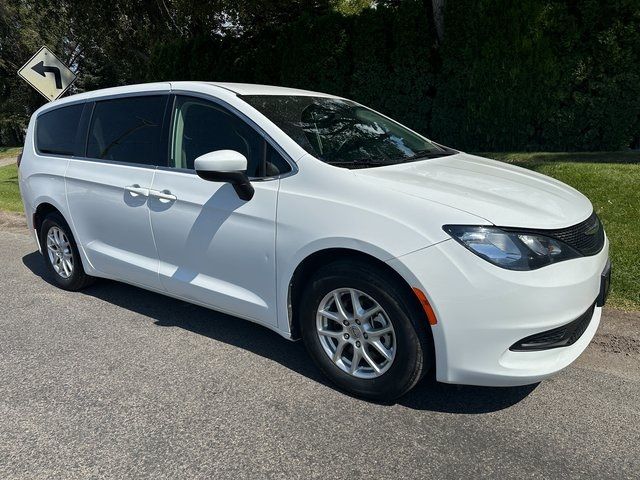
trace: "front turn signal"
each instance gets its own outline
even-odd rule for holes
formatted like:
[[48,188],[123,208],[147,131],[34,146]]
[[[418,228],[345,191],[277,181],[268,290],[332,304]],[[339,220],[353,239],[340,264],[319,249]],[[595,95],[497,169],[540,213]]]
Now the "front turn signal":
[[413,287],[413,290],[421,305],[427,317],[428,321],[430,325],[437,325],[437,319],[435,314],[428,300],[425,295],[421,290],[416,287]]

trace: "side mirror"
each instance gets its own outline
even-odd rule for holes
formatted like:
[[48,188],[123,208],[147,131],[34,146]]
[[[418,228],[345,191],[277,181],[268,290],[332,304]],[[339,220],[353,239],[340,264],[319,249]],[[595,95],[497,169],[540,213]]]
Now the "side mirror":
[[210,181],[231,183],[239,197],[243,200],[251,200],[255,191],[246,173],[247,165],[247,161],[246,157],[237,151],[229,150],[221,150],[210,152],[196,158],[194,164],[197,175],[202,179]]

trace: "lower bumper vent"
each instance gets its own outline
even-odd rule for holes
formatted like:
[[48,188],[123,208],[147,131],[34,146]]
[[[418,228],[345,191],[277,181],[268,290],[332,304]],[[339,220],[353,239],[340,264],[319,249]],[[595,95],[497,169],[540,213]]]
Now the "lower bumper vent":
[[575,320],[565,325],[533,335],[527,337],[517,342],[510,347],[510,351],[536,351],[569,346],[575,343],[584,333],[589,325],[595,309],[595,302],[588,310]]

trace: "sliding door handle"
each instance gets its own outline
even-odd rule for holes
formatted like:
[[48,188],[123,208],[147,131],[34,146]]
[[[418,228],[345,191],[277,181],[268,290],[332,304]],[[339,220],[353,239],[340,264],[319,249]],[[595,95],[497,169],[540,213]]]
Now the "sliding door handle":
[[139,184],[135,184],[127,186],[124,187],[125,191],[129,192],[132,196],[141,196],[148,197],[149,195],[149,190],[150,189],[141,187]]
[[174,195],[168,190],[159,191],[157,190],[149,190],[149,195],[160,200],[169,201],[174,201],[178,198]]

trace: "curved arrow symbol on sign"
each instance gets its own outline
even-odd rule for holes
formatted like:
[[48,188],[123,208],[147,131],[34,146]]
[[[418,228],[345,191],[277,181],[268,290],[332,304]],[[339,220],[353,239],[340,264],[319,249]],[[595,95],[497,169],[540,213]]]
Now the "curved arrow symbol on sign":
[[41,61],[35,65],[30,68],[41,75],[41,76],[46,77],[46,73],[54,73],[56,88],[58,89],[62,89],[62,83],[61,74],[59,68],[51,66],[45,66],[43,61]]

